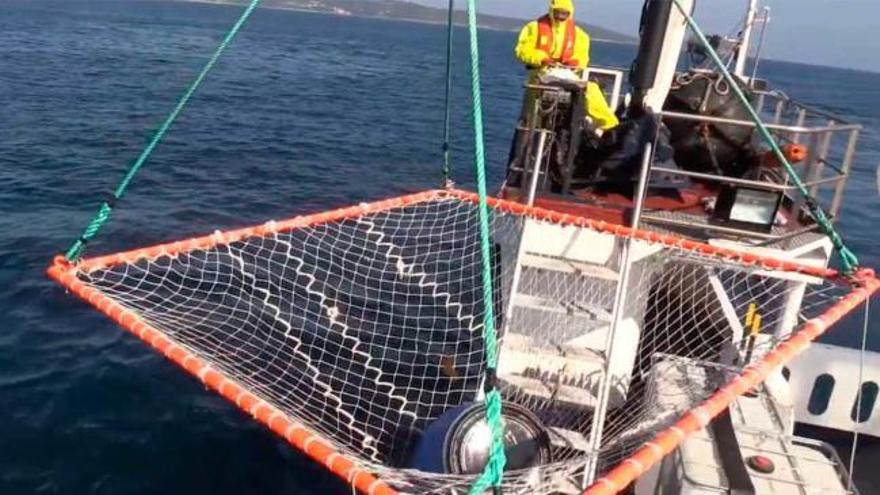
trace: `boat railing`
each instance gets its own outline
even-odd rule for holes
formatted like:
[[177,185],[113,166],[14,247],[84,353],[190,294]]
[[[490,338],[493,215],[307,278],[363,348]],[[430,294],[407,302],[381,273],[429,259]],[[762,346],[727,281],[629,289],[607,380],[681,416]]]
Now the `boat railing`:
[[[773,126],[780,126],[773,131],[777,139],[783,142],[806,144],[809,154],[802,171],[802,178],[809,184],[811,196],[826,200],[828,204],[828,211],[833,218],[837,218],[843,200],[845,184],[852,169],[862,126],[825,110],[813,107],[788,97],[784,92],[776,90],[756,91],[756,107],[768,120]],[[822,189],[831,188],[830,198]]]
[[[780,90],[753,90],[753,103],[773,136],[780,144],[801,144],[806,146],[806,158],[795,166],[795,171],[808,190],[809,196],[822,206],[833,221],[838,217],[843,200],[845,186],[853,165],[862,126],[839,117],[830,112],[815,108],[792,99]],[[737,178],[718,174],[663,167],[651,164],[651,172],[721,185],[740,186],[781,193],[787,198],[797,221],[774,227],[768,234],[709,222],[672,213],[664,215],[646,211],[646,221],[678,227],[692,227],[744,237],[765,239],[771,242],[789,238],[817,228],[805,209],[807,199],[782,169],[762,166],[762,174],[756,179]],[[590,66],[581,77],[599,83],[612,108],[617,108],[626,103],[625,84],[627,69]],[[662,111],[659,117],[665,120],[679,119],[703,123],[756,128],[753,121],[667,111]],[[760,139],[755,132],[754,145],[761,147]]]
[[[762,93],[766,103],[768,94],[780,99],[773,103],[772,115],[766,126],[780,143],[805,144],[808,154],[803,163],[794,165],[799,177],[809,191],[809,195],[825,208],[832,220],[837,218],[843,199],[845,185],[851,171],[862,125],[849,123],[828,113],[816,110],[786,98],[779,93]],[[775,175],[763,174],[759,180],[749,180],[708,173],[701,173],[655,166],[654,171],[724,184],[741,185],[772,191],[781,191],[794,202],[794,211],[802,211],[806,199],[783,171]],[[696,115],[669,111],[662,111],[661,118],[687,120],[697,122],[756,128],[755,122],[720,117]],[[759,103],[758,110],[763,110]]]
[[[845,186],[852,169],[862,126],[845,120],[829,112],[811,107],[790,98],[781,91],[762,90],[754,92],[753,103],[773,137],[781,144],[801,144],[806,146],[806,158],[793,166],[799,178],[807,188],[809,195],[805,197],[783,169],[776,167],[762,167],[761,174],[757,179],[745,179],[716,174],[652,166],[652,172],[724,185],[739,186],[782,193],[790,202],[795,221],[776,226],[768,233],[753,231],[699,221],[697,226],[692,219],[684,219],[679,215],[646,215],[651,222],[685,227],[692,227],[750,238],[762,238],[772,242],[790,238],[816,228],[815,223],[807,213],[806,204],[809,197],[825,210],[833,222],[838,218],[845,191]],[[659,113],[663,120],[677,119],[703,123],[757,128],[753,121],[667,111]],[[757,148],[769,151],[756,133],[753,141]]]

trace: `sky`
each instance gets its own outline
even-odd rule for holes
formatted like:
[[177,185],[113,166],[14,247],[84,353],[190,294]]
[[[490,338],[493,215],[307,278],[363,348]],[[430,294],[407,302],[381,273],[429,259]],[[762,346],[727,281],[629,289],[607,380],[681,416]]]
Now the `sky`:
[[[763,0],[763,4],[771,7],[771,22],[768,28],[764,51],[767,58],[880,72],[880,0]],[[575,0],[576,16],[580,21],[598,25],[632,35],[636,35],[642,0]],[[706,31],[726,33],[745,13],[746,0],[697,0],[697,18]],[[518,17],[535,17],[546,9],[547,0],[477,0],[480,12]],[[445,6],[446,0],[419,0],[437,6]],[[464,0],[458,0],[459,8],[463,8]]]

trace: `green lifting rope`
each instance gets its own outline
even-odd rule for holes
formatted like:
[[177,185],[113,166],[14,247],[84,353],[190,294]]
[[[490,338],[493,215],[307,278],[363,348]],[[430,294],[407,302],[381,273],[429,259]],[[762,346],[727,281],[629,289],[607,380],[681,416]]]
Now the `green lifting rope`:
[[244,25],[261,0],[252,0],[227,34],[196,78],[183,94],[174,108],[164,121],[127,172],[110,197],[103,201],[96,215],[86,227],[81,235],[70,247],[66,252],[65,257],[70,262],[75,262],[81,257],[86,246],[90,240],[94,238],[109,218],[116,202],[123,197],[132,180],[140,169],[146,162],[156,147],[163,138],[227,47],[233,40]]
[[840,255],[843,272],[848,275],[853,273],[858,266],[859,262],[855,254],[847,247],[839,234],[835,229],[823,210],[810,195],[808,189],[782,151],[754,108],[714,49],[692,17],[681,4],[679,0],[673,0],[676,6],[720,71],[738,98],[747,110],[755,124],[761,136],[770,147],[777,159],[784,167],[786,172],[805,199],[810,211],[823,233],[828,236]]
[[479,50],[478,43],[475,0],[468,0],[468,25],[469,29],[474,137],[475,163],[478,198],[478,212],[479,220],[484,310],[483,331],[486,360],[485,385],[486,418],[492,434],[492,444],[489,459],[483,471],[471,487],[469,495],[479,495],[492,486],[499,493],[506,459],[503,441],[503,423],[501,415],[501,397],[496,385],[498,353],[493,311],[492,260],[490,249],[489,216],[487,201],[481,94]]

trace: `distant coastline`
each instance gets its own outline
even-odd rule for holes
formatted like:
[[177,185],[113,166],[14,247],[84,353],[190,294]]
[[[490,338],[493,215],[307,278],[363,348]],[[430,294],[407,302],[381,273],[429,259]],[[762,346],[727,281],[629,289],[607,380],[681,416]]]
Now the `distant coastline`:
[[[352,17],[409,22],[435,25],[446,24],[446,11],[401,0],[264,0],[260,8],[318,14],[334,15],[341,17]],[[480,15],[479,28],[498,31],[513,32],[520,30],[525,20],[491,15]],[[637,44],[635,38],[597,26],[583,25],[594,41],[618,44]],[[215,5],[243,5],[247,0],[164,0]],[[465,12],[456,11],[453,23],[457,26],[465,26]],[[351,8],[354,2],[358,4],[355,8]]]

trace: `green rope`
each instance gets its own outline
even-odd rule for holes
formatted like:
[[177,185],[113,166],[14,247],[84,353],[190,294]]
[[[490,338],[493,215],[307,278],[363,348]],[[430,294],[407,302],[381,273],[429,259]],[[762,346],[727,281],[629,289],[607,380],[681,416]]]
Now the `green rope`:
[[455,0],[449,0],[448,4],[447,21],[446,65],[445,98],[444,125],[444,137],[442,150],[443,154],[443,166],[442,170],[444,183],[444,186],[451,184],[450,173],[450,162],[449,158],[450,140],[451,114],[452,82],[453,69],[452,65],[453,47],[453,35],[454,27],[453,23],[454,7]]
[[199,87],[227,47],[233,40],[244,25],[261,0],[252,0],[227,34],[196,78],[187,89],[171,112],[166,118],[152,138],[125,175],[110,197],[102,203],[98,212],[85,229],[80,237],[68,249],[65,256],[68,261],[75,262],[80,258],[88,242],[94,238],[109,218],[116,201],[122,198],[134,177],[147,160]]
[[828,236],[840,255],[842,268],[845,274],[852,274],[858,266],[859,262],[856,256],[845,244],[842,238],[836,231],[824,211],[810,195],[808,189],[782,151],[754,108],[714,49],[692,17],[681,4],[679,0],[673,0],[689,26],[694,32],[738,98],[745,107],[755,123],[760,135],[768,144],[778,160],[783,166],[800,193],[806,198],[806,204],[823,233]]
[[470,47],[476,179],[479,199],[478,208],[482,265],[483,298],[484,304],[484,342],[486,358],[486,418],[492,432],[492,445],[489,459],[484,470],[476,480],[470,490],[471,495],[481,494],[489,487],[500,489],[506,459],[503,441],[503,424],[501,414],[501,397],[495,385],[498,353],[493,311],[492,260],[490,249],[489,216],[487,203],[483,122],[482,113],[479,54],[475,0],[468,0],[468,16]]

